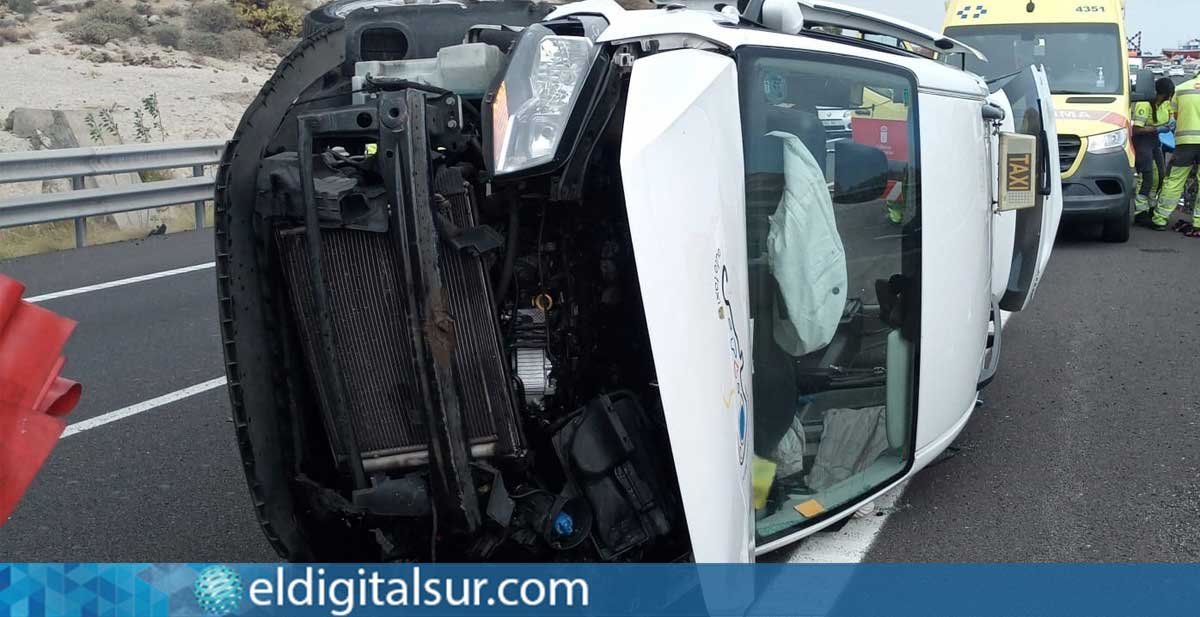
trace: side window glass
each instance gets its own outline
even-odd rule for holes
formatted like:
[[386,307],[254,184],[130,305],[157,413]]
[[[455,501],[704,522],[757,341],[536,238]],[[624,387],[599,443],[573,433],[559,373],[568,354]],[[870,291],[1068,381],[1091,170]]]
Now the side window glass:
[[754,502],[758,542],[781,538],[848,506],[903,474],[912,462],[917,345],[919,340],[919,240],[920,226],[915,85],[910,76],[877,67],[782,50],[742,49],[739,57],[746,169],[748,256],[753,328]]

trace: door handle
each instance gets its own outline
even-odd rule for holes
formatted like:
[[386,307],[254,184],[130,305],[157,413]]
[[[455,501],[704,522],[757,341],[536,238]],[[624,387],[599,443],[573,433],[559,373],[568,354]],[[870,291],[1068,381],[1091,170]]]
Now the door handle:
[[1053,162],[1049,160],[1048,136],[1044,128],[1039,133],[1038,137],[1040,153],[1040,163],[1038,172],[1039,178],[1038,193],[1043,196],[1051,196],[1053,188],[1050,181],[1051,171],[1050,164],[1058,164],[1058,161]]

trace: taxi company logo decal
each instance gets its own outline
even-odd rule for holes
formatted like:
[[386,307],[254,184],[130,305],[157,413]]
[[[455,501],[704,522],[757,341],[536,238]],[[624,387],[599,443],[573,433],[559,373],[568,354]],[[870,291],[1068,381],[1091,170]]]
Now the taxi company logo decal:
[[737,329],[737,320],[726,290],[729,280],[728,268],[723,259],[722,253],[719,249],[714,256],[714,290],[718,306],[718,317],[726,321],[729,335],[729,349],[732,379],[732,384],[723,396],[723,402],[727,410],[736,410],[737,416],[738,444],[738,455],[739,465],[744,463],[746,456],[746,445],[748,422],[746,405],[748,400],[746,393],[743,376],[745,365],[744,347]]
[[988,14],[988,12],[984,5],[966,5],[956,13],[961,20],[974,19],[979,19]]

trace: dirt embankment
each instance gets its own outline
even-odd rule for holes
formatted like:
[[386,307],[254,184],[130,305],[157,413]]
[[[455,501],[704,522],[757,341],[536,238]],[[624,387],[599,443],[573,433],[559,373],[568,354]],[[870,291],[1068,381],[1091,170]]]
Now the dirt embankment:
[[[0,122],[17,108],[76,110],[92,114],[101,126],[102,140],[96,143],[90,135],[75,135],[79,146],[124,143],[230,138],[243,112],[279,62],[279,45],[262,44],[233,62],[155,44],[154,28],[169,24],[188,33],[190,12],[200,0],[115,0],[128,10],[133,10],[145,20],[135,28],[141,33],[98,45],[78,44],[63,33],[63,28],[105,0],[0,0]],[[189,205],[144,213],[144,223],[134,226],[117,224],[106,216],[88,221],[88,244],[139,237],[164,225],[167,232],[194,226],[193,210]],[[0,231],[0,258],[73,247],[73,224],[68,221]],[[0,199],[64,188],[64,182],[48,183],[0,184]],[[0,123],[0,152],[26,151],[40,148]],[[158,115],[157,121],[146,116],[145,98],[155,97]],[[303,12],[322,0],[277,0],[290,3]],[[628,9],[653,7],[649,0],[618,0]],[[142,126],[150,126],[139,135],[135,114],[142,114]],[[111,122],[101,122],[101,111]],[[148,179],[163,179],[162,173]]]
[[[229,137],[246,106],[270,74],[280,57],[268,51],[246,56],[237,61],[218,60],[155,45],[135,38],[96,46],[71,43],[57,28],[74,18],[74,14],[39,11],[24,20],[23,26],[33,38],[3,45],[0,54],[0,116],[4,116],[17,107],[56,109],[110,109],[125,141],[134,141],[133,111],[142,108],[142,98],[156,94],[168,140]],[[21,144],[0,135],[0,147],[9,152]]]
[[[3,43],[0,52],[0,121],[17,108],[84,110],[97,116],[106,109],[117,132],[103,128],[105,144],[230,138],[242,114],[280,59],[269,51],[245,55],[238,61],[219,60],[165,47],[137,38],[100,45],[82,45],[71,42],[58,28],[74,19],[84,3],[74,6],[53,0],[44,0],[28,17],[10,13],[0,17],[0,27],[20,28],[28,38]],[[66,222],[0,231],[0,258],[72,247],[73,224]],[[140,237],[164,224],[169,232],[195,225],[190,206],[145,213],[145,225],[121,229],[108,220],[92,218],[88,225],[89,244]],[[0,153],[39,149],[32,141],[13,134],[7,127],[0,131]],[[0,199],[42,192],[52,187],[40,182],[0,184]],[[180,13],[189,6],[160,0],[150,5],[157,11]],[[157,100],[158,122],[146,116],[144,100],[152,96]],[[135,112],[143,113],[143,124],[151,127],[150,136],[137,137]],[[91,135],[76,135],[81,146],[93,144]],[[164,19],[151,17],[152,23]]]

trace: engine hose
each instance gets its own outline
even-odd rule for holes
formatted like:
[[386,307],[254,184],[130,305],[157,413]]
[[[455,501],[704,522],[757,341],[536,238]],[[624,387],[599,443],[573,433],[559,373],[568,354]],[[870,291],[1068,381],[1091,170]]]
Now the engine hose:
[[510,210],[509,224],[505,256],[497,288],[496,301],[499,302],[506,298],[512,282],[519,239],[519,205],[512,202]]

